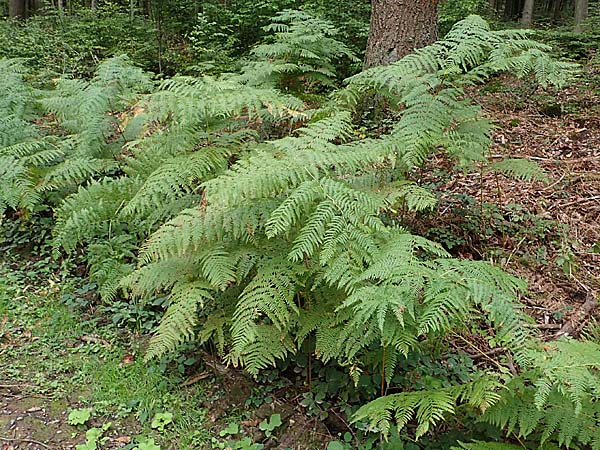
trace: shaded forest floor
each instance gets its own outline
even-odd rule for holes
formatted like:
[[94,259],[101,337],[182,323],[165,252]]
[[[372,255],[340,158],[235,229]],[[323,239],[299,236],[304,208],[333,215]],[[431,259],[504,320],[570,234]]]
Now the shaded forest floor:
[[[306,387],[283,382],[265,390],[236,370],[223,367],[208,355],[193,353],[158,364],[145,364],[142,359],[145,338],[117,329],[92,307],[81,308],[92,289],[84,284],[60,283],[49,257],[32,259],[4,254],[0,257],[0,449],[66,449],[85,442],[89,428],[104,429],[96,441],[104,448],[153,449],[150,439],[165,448],[226,448],[229,437],[247,437],[270,448],[310,449],[325,448],[325,443],[349,430],[336,411],[324,422],[302,401]],[[501,175],[475,172],[453,175],[443,172],[447,163],[441,158],[431,162],[430,170],[422,171],[419,181],[435,185],[442,201],[436,215],[411,223],[416,230],[445,244],[453,253],[468,258],[492,260],[507,270],[529,280],[530,291],[523,300],[528,312],[536,319],[535,327],[549,340],[563,334],[576,336],[583,332],[600,338],[600,326],[596,320],[600,267],[600,61],[585,67],[581,81],[557,94],[510,79],[496,80],[472,93],[496,127],[491,158],[526,158],[539,164],[549,177],[547,183],[516,181]],[[285,424],[275,431],[273,439],[259,424],[277,411]],[[92,407],[91,417],[82,424],[69,424],[69,412]],[[157,410],[167,415],[153,421]],[[472,349],[455,345],[472,355]]]
[[[526,182],[489,172],[454,175],[438,189],[443,200],[437,220],[440,228],[455,230],[458,241],[455,250],[462,257],[491,260],[515,275],[526,278],[529,283],[529,293],[524,300],[528,313],[535,317],[540,331],[549,340],[564,334],[576,336],[584,330],[589,333],[600,332],[594,317],[600,278],[600,65],[598,61],[584,68],[578,83],[557,93],[506,78],[490,83],[483,89],[471,93],[496,127],[490,159],[522,158],[537,163],[548,177],[546,182]],[[465,208],[465,195],[471,200]]]

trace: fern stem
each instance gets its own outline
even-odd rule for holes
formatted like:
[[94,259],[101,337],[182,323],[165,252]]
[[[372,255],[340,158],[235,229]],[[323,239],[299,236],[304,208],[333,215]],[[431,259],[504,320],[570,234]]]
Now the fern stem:
[[211,144],[210,134],[209,119],[208,111],[206,107],[205,108],[205,123],[206,133],[207,145],[210,146]]
[[[502,192],[499,181],[498,173],[496,172],[494,173],[496,185],[498,198],[498,205],[501,213],[503,213],[504,209],[503,208],[503,197]],[[503,249],[506,245],[506,241],[507,241],[504,224],[504,223],[503,219],[500,223],[500,227],[502,236],[502,243]]]
[[484,193],[484,181],[483,164],[481,164],[480,167],[480,215],[482,223],[481,224],[483,229],[485,224],[483,222],[484,218],[483,217],[483,213]]
[[381,390],[381,396],[385,396],[385,366],[386,350],[387,346],[383,346],[382,351],[382,357],[381,378],[381,387],[380,392]]
[[500,369],[502,369],[502,365],[497,361],[492,358],[485,352],[475,345],[473,343],[454,331],[450,331],[450,334],[455,337],[459,339],[478,352],[481,356],[485,358],[495,365]]
[[307,338],[308,354],[308,358],[307,377],[309,390],[312,390],[312,348],[311,337],[310,334]]

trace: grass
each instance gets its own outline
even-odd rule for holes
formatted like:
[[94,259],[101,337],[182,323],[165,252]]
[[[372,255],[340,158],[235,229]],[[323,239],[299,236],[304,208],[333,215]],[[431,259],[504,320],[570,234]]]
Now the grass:
[[[43,270],[44,264],[28,261],[17,267],[16,260],[5,259],[0,266],[0,385],[19,388],[19,397],[43,400],[23,403],[30,407],[50,401],[61,408],[49,412],[58,419],[71,410],[84,407],[93,409],[92,420],[83,427],[73,428],[65,424],[64,433],[75,433],[74,443],[83,443],[85,430],[93,425],[98,426],[109,421],[113,423],[110,433],[116,437],[133,438],[140,435],[152,437],[164,448],[198,448],[210,443],[211,435],[205,428],[206,411],[201,405],[205,397],[205,385],[198,383],[181,390],[182,377],[175,364],[164,360],[160,362],[144,362],[141,338],[132,334],[119,330],[99,317],[91,316],[87,311],[64,301],[76,288],[72,283],[60,284],[52,272]],[[162,411],[174,414],[172,419],[161,432],[151,426],[153,417]],[[4,431],[0,425],[0,437]]]

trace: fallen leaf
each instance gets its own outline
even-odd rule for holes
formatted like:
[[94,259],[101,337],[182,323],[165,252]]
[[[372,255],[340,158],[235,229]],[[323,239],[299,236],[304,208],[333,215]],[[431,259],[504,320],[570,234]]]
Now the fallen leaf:
[[204,373],[196,374],[188,378],[183,384],[183,386],[189,386],[201,380],[208,378],[211,374],[208,372],[202,372]]
[[121,362],[123,364],[127,365],[133,363],[135,360],[135,355],[131,354],[126,354],[123,358]]

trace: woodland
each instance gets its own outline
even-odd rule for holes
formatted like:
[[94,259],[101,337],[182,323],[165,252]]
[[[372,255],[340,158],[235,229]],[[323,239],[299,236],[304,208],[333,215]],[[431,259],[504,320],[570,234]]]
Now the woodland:
[[0,283],[0,449],[153,450],[167,449],[394,450],[600,450],[600,6],[596,0],[78,0],[5,0],[0,3]]

